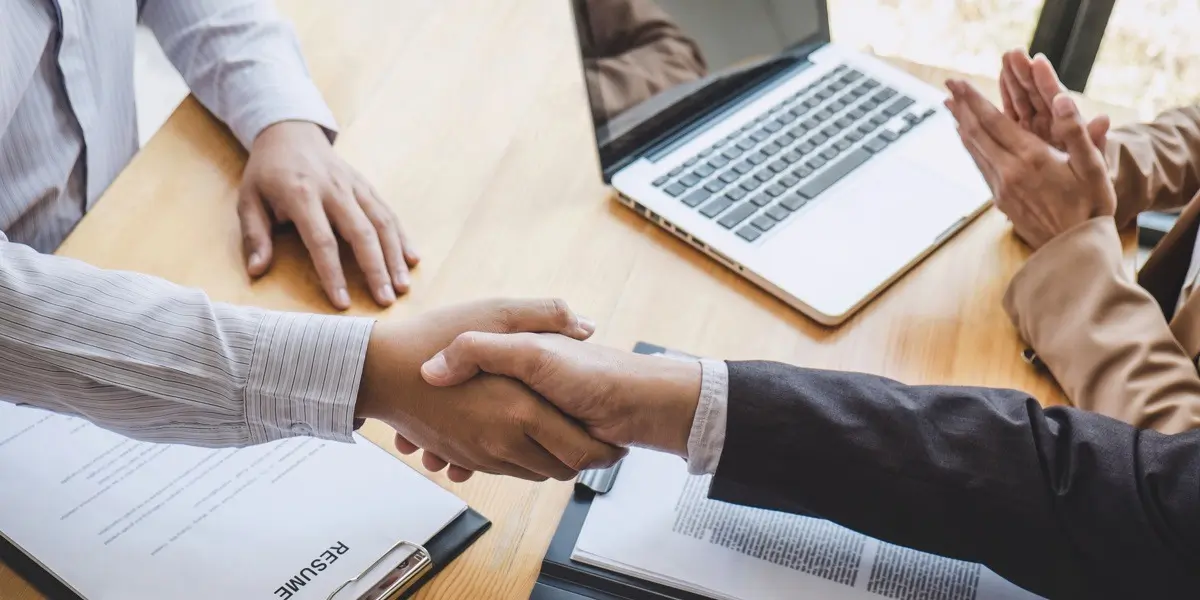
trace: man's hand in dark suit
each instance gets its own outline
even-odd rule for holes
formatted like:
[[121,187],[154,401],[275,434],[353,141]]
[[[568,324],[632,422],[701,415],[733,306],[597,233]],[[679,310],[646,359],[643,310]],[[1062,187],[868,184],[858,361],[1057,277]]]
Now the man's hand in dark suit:
[[635,354],[603,347],[554,334],[500,334],[472,332],[459,335],[451,345],[424,364],[421,374],[427,383],[441,387],[458,385],[483,372],[515,378],[582,423],[593,438],[616,445],[648,447],[686,457],[687,443],[701,389],[701,369],[698,362]]

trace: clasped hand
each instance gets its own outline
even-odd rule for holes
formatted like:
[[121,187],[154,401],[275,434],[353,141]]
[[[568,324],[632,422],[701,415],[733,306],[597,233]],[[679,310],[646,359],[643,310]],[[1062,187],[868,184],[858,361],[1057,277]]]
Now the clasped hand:
[[1023,51],[1006,53],[1001,80],[1001,88],[1006,114],[997,109],[970,84],[963,81],[947,81],[952,97],[945,103],[958,122],[959,135],[993,193],[995,206],[1011,220],[1015,234],[1035,249],[1093,218],[1114,216],[1116,208],[1116,193],[1108,176],[1103,150],[1109,120],[1102,117],[1086,124],[1074,102],[1065,92],[1051,66],[1043,56],[1031,61]]

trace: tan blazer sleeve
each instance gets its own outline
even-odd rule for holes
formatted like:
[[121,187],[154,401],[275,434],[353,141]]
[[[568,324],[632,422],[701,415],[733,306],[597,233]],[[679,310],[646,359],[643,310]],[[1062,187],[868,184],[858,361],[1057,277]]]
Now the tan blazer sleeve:
[[1200,375],[1174,336],[1158,304],[1123,268],[1121,242],[1113,219],[1103,217],[1089,220],[1040,248],[1013,279],[1002,302],[1023,338],[1032,346],[1076,407],[1102,414],[1142,427],[1172,433],[1200,427]]
[[1106,156],[1117,193],[1118,205],[1116,220],[1119,228],[1131,225],[1138,213],[1148,210],[1166,210],[1186,205],[1200,189],[1200,105],[1168,110],[1149,123],[1126,126],[1113,130],[1109,135]]
[[592,34],[584,43],[586,77],[593,94],[592,111],[598,119],[607,120],[671,87],[702,77],[706,72],[706,65],[698,45],[659,7],[651,0],[585,0]]

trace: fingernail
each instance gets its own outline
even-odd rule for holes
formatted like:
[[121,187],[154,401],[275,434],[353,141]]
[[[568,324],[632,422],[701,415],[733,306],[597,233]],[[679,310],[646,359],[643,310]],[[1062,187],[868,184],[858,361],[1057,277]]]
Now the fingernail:
[[446,378],[449,374],[449,369],[448,364],[443,353],[440,352],[424,363],[421,370],[423,374],[430,378],[439,379]]
[[1062,94],[1054,98],[1053,105],[1054,114],[1059,117],[1069,117],[1075,114],[1075,106],[1071,98],[1063,94]]
[[409,273],[405,271],[401,271],[396,273],[395,278],[398,285],[406,287],[410,285],[411,281]]
[[382,285],[378,291],[378,296],[381,301],[389,304],[395,302],[396,296],[394,288],[390,285]]
[[348,292],[345,288],[338,288],[335,292],[335,301],[339,306],[347,308],[350,306],[351,301]]
[[261,261],[261,256],[257,252],[253,252],[250,256],[248,260],[248,265],[252,268],[257,267]]
[[586,316],[578,315],[577,318],[577,323],[582,332],[589,336],[593,334],[596,330],[596,323]]

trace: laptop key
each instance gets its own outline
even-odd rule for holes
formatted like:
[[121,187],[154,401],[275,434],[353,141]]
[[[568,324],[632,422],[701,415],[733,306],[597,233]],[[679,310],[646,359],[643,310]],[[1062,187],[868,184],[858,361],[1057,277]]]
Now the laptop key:
[[902,96],[884,109],[883,113],[891,116],[895,116],[899,114],[914,103],[912,99],[906,96]]
[[749,138],[741,140],[737,145],[742,150],[747,151],[753,148],[757,143],[761,142],[770,137],[768,132],[760,130],[751,134]]
[[782,129],[783,125],[777,121],[773,121],[764,126],[764,130],[765,130],[771,133],[776,133]]
[[819,133],[812,136],[809,140],[811,143],[818,146],[824,143],[828,140],[828,136],[822,133]]
[[843,116],[835,121],[835,125],[840,128],[844,129],[849,127],[854,123],[854,119],[847,116]]
[[686,175],[680,179],[678,183],[688,188],[689,188],[697,184],[702,179],[693,173]]
[[856,121],[862,118],[867,113],[861,108],[857,107],[848,111],[847,116],[851,122]]
[[731,229],[739,224],[756,212],[760,208],[751,203],[743,203],[738,205],[719,219],[718,223],[727,229]]
[[818,91],[815,96],[821,100],[826,100],[833,96],[833,92],[827,88]]
[[769,165],[769,168],[773,171],[777,173],[781,172],[785,170],[789,167],[790,163],[783,159],[779,159]]
[[816,148],[815,144],[810,141],[801,144],[796,147],[796,151],[802,155],[807,154],[811,152]]
[[845,87],[846,83],[840,80],[836,80],[830,84],[829,88],[835,91],[839,91]]
[[864,149],[860,148],[847,154],[824,171],[818,174],[798,189],[798,194],[810,199],[814,198],[836,183],[856,168],[866,162],[873,155]]
[[814,170],[819,169],[827,163],[827,160],[819,156],[811,159],[806,163],[809,168]]
[[712,174],[715,170],[714,168],[705,164],[695,169],[692,174],[702,179]]
[[710,198],[713,193],[705,189],[699,189],[689,194],[682,199],[683,203],[688,206],[694,208]]
[[800,179],[793,175],[787,175],[780,179],[779,184],[787,188],[791,188],[799,183]]
[[761,207],[770,204],[773,200],[772,196],[764,194],[760,194],[751,199],[751,203],[757,206]]
[[857,70],[851,69],[846,73],[842,76],[841,81],[848,83],[858,80],[864,75]]
[[741,174],[735,170],[738,168],[734,166],[733,170],[726,171],[719,176],[719,180],[725,183],[732,183],[738,179]]
[[782,114],[777,118],[776,122],[782,125],[786,125],[791,123],[795,121],[797,117],[790,112],[786,113]]
[[768,168],[762,169],[755,174],[755,178],[760,181],[765,183],[774,177],[775,173]]
[[700,211],[702,215],[708,218],[713,218],[734,204],[734,202],[723,197],[721,197],[705,205]]
[[775,205],[768,209],[765,213],[768,216],[777,221],[784,221],[791,213],[791,211],[780,205]]
[[727,183],[718,178],[712,180],[704,186],[704,189],[710,192],[714,193],[718,192],[726,187]]
[[881,125],[885,123],[890,119],[886,114],[879,113],[871,117],[870,121],[877,125]]
[[741,182],[741,188],[749,192],[749,191],[753,191],[761,185],[761,181],[756,178],[751,177]]
[[736,146],[727,149],[720,155],[729,160],[733,160],[740,156],[743,152],[743,150]]
[[807,119],[803,122],[803,125],[806,129],[811,130],[816,128],[820,125],[821,121],[814,116]]
[[714,169],[718,169],[726,166],[730,161],[720,156],[718,156],[713,158],[708,161],[708,166]]
[[921,119],[923,120],[933,116],[937,113],[934,108],[927,108],[921,115]]
[[673,197],[677,197],[686,191],[689,188],[677,182],[668,186],[664,189],[665,193],[666,193]]
[[878,87],[880,84],[878,81],[872,78],[868,78],[863,84],[864,85],[871,89]]
[[864,134],[857,130],[853,130],[846,134],[846,139],[852,142],[857,142],[864,138]]
[[740,188],[735,187],[727,192],[725,195],[725,197],[734,202],[742,200],[747,195],[746,191]]
[[814,108],[821,103],[821,99],[815,96],[811,96],[803,102],[804,106],[810,109]]
[[786,154],[782,157],[788,164],[793,164],[801,160],[803,155],[796,150],[792,150]]
[[808,201],[808,199],[797,193],[789,196],[781,201],[779,205],[790,211],[796,211],[803,207]]
[[837,134],[840,130],[838,126],[832,124],[825,127],[820,131],[823,135],[832,137]]
[[848,105],[846,101],[840,98],[834,100],[828,105],[828,109],[834,113],[836,113],[840,111]]
[[769,156],[761,151],[755,153],[748,157],[748,161],[755,165],[759,165],[768,160]]
[[833,114],[829,109],[823,109],[814,115],[819,121],[825,121],[831,118]]
[[766,194],[770,195],[772,198],[779,197],[787,191],[787,188],[777,183],[769,186],[765,189]]
[[896,132],[884,129],[880,134],[880,137],[890,142],[896,141],[900,137]]
[[792,172],[792,176],[797,177],[795,178],[803,179],[811,175],[813,171],[810,167],[802,166]]
[[769,156],[774,154],[782,150],[782,147],[778,144],[773,142],[766,145],[761,148],[760,152],[764,153]]
[[827,160],[832,160],[837,157],[840,152],[840,150],[834,146],[830,146],[821,152],[820,156]]
[[873,110],[878,107],[878,103],[873,100],[865,100],[860,106],[863,110],[868,112]]
[[885,149],[888,143],[882,136],[878,136],[866,142],[863,147],[873,153],[877,153]]
[[858,131],[864,134],[867,134],[872,132],[878,127],[874,122],[869,120],[858,126]]
[[765,232],[774,227],[777,222],[774,218],[763,215],[759,215],[752,220],[750,223],[760,230]]
[[877,102],[883,102],[890,99],[898,93],[896,91],[889,87],[881,90],[873,95],[871,99]]
[[699,157],[697,156],[689,159],[683,164],[684,168],[694,166],[698,161],[699,163]]
[[795,141],[796,137],[793,136],[789,133],[786,132],[781,134],[777,137],[775,141],[782,146],[786,147]]
[[912,113],[908,113],[903,116],[904,120],[910,124],[917,124],[922,120],[920,116]]
[[737,233],[737,235],[748,242],[752,242],[758,239],[762,235],[755,227],[747,226],[740,229]]
[[656,187],[661,187],[670,181],[671,177],[665,175],[653,181],[653,185]]
[[843,138],[834,143],[834,147],[840,151],[844,151],[851,147],[852,143],[849,139]]
[[675,168],[667,174],[670,177],[676,177],[684,172],[684,168],[681,164],[681,166]]
[[[754,164],[748,161],[744,161],[733,167],[733,173],[727,173],[722,175],[722,179],[730,183],[736,180],[738,176],[743,175],[753,170]],[[730,179],[726,179],[726,177],[733,177]]]

